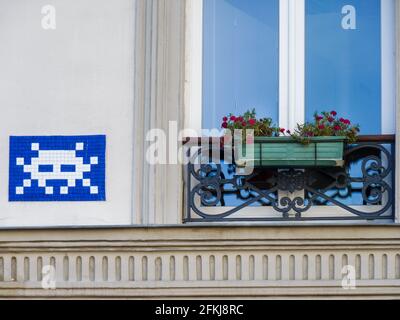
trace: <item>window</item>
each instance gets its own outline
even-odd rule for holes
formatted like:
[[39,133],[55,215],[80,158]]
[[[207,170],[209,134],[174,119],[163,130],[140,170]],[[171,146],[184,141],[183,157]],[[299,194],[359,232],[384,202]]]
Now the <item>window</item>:
[[395,40],[394,31],[394,9],[393,2],[389,0],[355,0],[351,1],[343,0],[307,0],[306,5],[306,119],[312,118],[314,111],[326,106],[333,108],[350,119],[354,119],[360,124],[363,134],[394,133],[394,112],[394,80],[395,60],[394,44]]
[[[336,110],[342,115],[359,123],[363,134],[394,134],[395,127],[395,13],[393,0],[282,0],[273,1],[252,0],[204,0],[188,2],[188,31],[191,36],[188,46],[187,94],[186,98],[187,111],[186,126],[197,130],[219,128],[223,116],[231,112],[238,114],[255,107],[258,116],[269,116],[282,127],[292,129],[299,123],[312,119],[315,111]],[[250,199],[253,195],[234,192],[235,184],[224,189],[223,201],[204,209],[213,214],[224,214],[226,207],[240,207],[243,199]],[[327,191],[334,200],[340,199],[348,206],[370,205],[361,198],[362,187],[352,182],[355,191],[345,195]],[[245,214],[251,213],[253,218],[264,217],[270,203],[258,200],[250,204]],[[336,215],[340,208],[320,199],[316,199],[324,208],[325,216]],[[228,165],[223,165],[221,170],[225,179],[232,179],[233,173]],[[361,161],[351,166],[351,174],[361,173]],[[318,207],[312,207],[310,216],[319,211]],[[234,217],[241,217],[241,213],[235,212]],[[268,185],[261,183],[261,187],[268,189]],[[212,199],[213,190],[209,195]],[[264,176],[263,181],[269,178]]]
[[271,117],[283,127],[292,128],[299,122],[310,119],[315,111],[335,109],[348,118],[355,119],[360,123],[363,134],[394,133],[395,85],[395,44],[394,0],[276,0],[272,1],[254,0],[203,0],[189,2],[189,28],[192,38],[189,43],[188,104],[187,127],[198,129],[218,128],[222,117],[230,112],[239,113],[255,107],[259,115]]
[[270,116],[276,119],[278,115],[279,69],[279,0],[266,1],[262,0],[245,1],[241,0],[226,0],[222,1],[204,0],[203,33],[203,112],[202,119],[204,128],[219,128],[221,118],[231,112],[237,114],[242,113],[249,109],[254,108],[260,111],[259,116]]

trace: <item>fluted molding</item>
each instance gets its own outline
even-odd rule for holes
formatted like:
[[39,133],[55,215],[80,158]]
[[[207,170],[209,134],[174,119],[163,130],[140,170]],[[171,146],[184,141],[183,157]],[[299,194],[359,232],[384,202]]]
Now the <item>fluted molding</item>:
[[135,83],[134,147],[134,169],[133,182],[134,186],[132,224],[180,224],[182,220],[182,170],[180,165],[149,165],[146,161],[145,154],[149,143],[145,141],[147,132],[154,128],[161,129],[168,134],[169,121],[177,121],[179,130],[183,125],[184,50],[185,16],[185,0],[136,0],[135,51]]
[[[398,226],[346,226],[328,227],[322,226],[282,227],[241,227],[237,226],[211,227],[157,227],[99,229],[3,230],[0,234],[0,298],[36,298],[40,297],[71,298],[110,298],[114,297],[135,298],[273,298],[400,298],[400,231]],[[349,264],[356,268],[356,290],[346,290],[342,288],[342,267]],[[42,268],[45,264],[55,266],[56,290],[42,289]]]

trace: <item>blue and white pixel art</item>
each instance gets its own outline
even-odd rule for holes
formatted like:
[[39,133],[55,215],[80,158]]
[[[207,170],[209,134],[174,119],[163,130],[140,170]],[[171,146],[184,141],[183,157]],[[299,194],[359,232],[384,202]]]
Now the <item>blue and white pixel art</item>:
[[9,201],[105,201],[105,158],[106,138],[103,134],[93,136],[10,136],[10,145],[9,186]]

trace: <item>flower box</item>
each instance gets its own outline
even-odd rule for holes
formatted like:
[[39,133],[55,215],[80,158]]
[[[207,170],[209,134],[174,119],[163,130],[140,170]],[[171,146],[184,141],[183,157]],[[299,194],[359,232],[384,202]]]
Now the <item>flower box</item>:
[[258,166],[281,167],[299,167],[322,166],[327,167],[340,166],[344,166],[343,156],[346,137],[332,136],[316,137],[310,138],[310,144],[302,144],[296,141],[291,137],[254,137],[254,144],[243,145],[241,155],[236,156],[236,164],[240,166],[249,165]]

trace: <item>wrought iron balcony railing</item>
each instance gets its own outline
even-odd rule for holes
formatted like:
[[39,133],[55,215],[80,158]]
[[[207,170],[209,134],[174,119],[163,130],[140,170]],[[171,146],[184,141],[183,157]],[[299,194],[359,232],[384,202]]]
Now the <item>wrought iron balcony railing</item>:
[[226,163],[220,158],[215,160],[215,154],[223,156],[214,150],[219,147],[209,141],[207,148],[197,143],[185,143],[191,160],[185,167],[186,209],[184,222],[258,221],[300,221],[323,220],[383,220],[394,221],[394,188],[395,164],[394,157],[395,136],[387,135],[379,136],[361,136],[356,144],[348,145],[345,149],[343,167],[320,167],[316,166],[298,167],[256,167],[251,174],[236,173],[235,163]]

